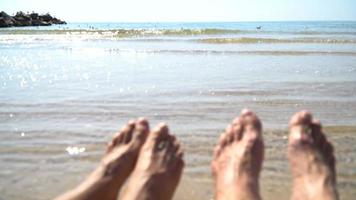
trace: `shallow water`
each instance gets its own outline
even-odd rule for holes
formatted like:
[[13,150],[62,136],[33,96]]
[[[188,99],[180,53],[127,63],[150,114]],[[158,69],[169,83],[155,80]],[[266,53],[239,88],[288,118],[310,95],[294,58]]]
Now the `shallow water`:
[[[212,149],[221,131],[243,107],[248,107],[256,111],[264,122],[266,146],[266,157],[261,179],[263,196],[267,199],[287,199],[290,194],[290,178],[285,153],[288,118],[299,109],[309,109],[323,122],[327,135],[336,147],[339,189],[342,199],[354,199],[356,183],[356,150],[354,145],[356,138],[356,22],[269,22],[257,23],[138,24],[70,24],[66,26],[0,29],[0,192],[3,199],[45,199],[52,198],[77,184],[96,166],[111,135],[130,119],[145,115],[153,125],[164,120],[182,142],[186,151],[186,166],[183,179],[174,199],[211,199],[213,194],[209,165]],[[262,30],[254,29],[262,24]]]

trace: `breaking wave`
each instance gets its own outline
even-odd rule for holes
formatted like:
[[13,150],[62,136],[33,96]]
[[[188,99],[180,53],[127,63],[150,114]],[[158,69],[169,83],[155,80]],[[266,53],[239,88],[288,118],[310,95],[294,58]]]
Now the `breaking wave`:
[[219,54],[224,55],[224,54],[228,55],[232,54],[251,55],[267,55],[282,56],[289,55],[293,56],[312,55],[322,55],[345,56],[356,56],[356,52],[338,51],[239,51],[217,50],[205,50],[193,49],[189,50],[185,49],[180,50],[176,49],[175,50],[169,49],[164,49],[156,50],[158,49],[145,50],[123,49],[109,49],[106,51],[114,53],[122,53],[145,54],[160,54],[165,53],[170,54],[168,53],[179,54]]
[[198,42],[207,43],[221,44],[234,43],[247,43],[245,44],[252,43],[356,43],[356,39],[346,39],[326,38],[305,38],[307,37],[299,38],[278,39],[276,38],[264,38],[246,37],[243,37],[239,38],[213,38],[199,39],[195,40]]
[[93,28],[87,29],[69,29],[65,28],[61,29],[27,29],[17,28],[13,29],[11,28],[0,30],[0,34],[75,34],[73,35],[82,34],[92,34],[107,35],[111,35],[119,37],[129,37],[152,36],[181,36],[204,35],[217,35],[240,34],[282,34],[305,35],[356,35],[356,32],[350,31],[345,31],[341,32],[335,31],[279,31],[255,30],[248,30],[230,29],[208,28],[195,28],[191,29],[187,28],[170,29],[158,28],[148,28],[126,29],[122,28],[114,29],[97,29]]

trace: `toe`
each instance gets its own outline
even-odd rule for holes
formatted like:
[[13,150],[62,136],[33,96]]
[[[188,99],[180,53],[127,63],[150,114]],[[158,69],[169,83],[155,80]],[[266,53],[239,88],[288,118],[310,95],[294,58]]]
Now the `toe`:
[[[292,144],[297,144],[304,143],[309,144],[313,142],[313,138],[312,133],[313,132],[312,127],[313,129],[312,122],[312,115],[307,111],[301,111],[297,113],[291,118],[289,125],[290,133],[289,138],[289,142]],[[318,127],[313,127],[316,128]]]
[[161,123],[156,127],[150,136],[151,141],[153,141],[153,147],[155,151],[159,151],[166,150],[169,145],[171,145],[171,141],[169,141],[171,137],[169,134],[169,129],[167,125],[163,123]]
[[[254,112],[250,110],[244,109],[241,113],[242,120],[244,125],[247,126],[252,129],[255,129],[255,131],[261,131],[262,127],[262,124],[258,117]],[[244,127],[246,128],[248,127]]]
[[255,113],[249,110],[245,111],[243,111],[242,114],[243,132],[243,140],[245,140],[253,142],[257,140],[257,139],[261,139],[262,136],[261,135],[262,124],[261,122]]
[[183,159],[183,153],[179,154],[177,154],[176,159],[176,161],[175,168],[179,175],[180,174],[181,174],[183,169],[185,165],[185,163]]
[[168,136],[164,141],[161,141],[165,143],[165,144],[163,148],[159,150],[163,153],[165,161],[169,164],[172,165],[172,161],[173,162],[173,164],[176,159],[176,151],[178,150],[179,146],[180,145],[176,144],[176,140],[175,136],[169,135]]
[[146,128],[148,131],[149,129],[149,123],[147,119],[145,118],[141,118],[143,117],[139,118],[138,117],[137,124],[142,126]]
[[120,133],[121,134],[123,135],[121,139],[120,140],[120,144],[121,142],[126,144],[130,142],[132,137],[133,132],[135,128],[135,122],[136,121],[132,120],[130,121],[126,124],[126,125],[121,128]]
[[175,152],[173,153],[174,161],[172,162],[176,169],[180,169],[184,167],[184,162],[183,158],[184,154],[183,150],[178,141],[174,144],[177,145],[174,147],[177,147]]
[[334,153],[334,148],[331,142],[330,142],[326,139],[325,138],[325,143],[322,150],[321,149],[321,154],[323,154],[323,157],[325,162],[328,166],[332,173],[333,174],[335,175],[336,174],[335,167],[335,163],[336,161]]
[[175,154],[176,154],[180,147],[180,143],[179,142],[173,134],[172,137],[172,145],[171,152]]
[[133,133],[135,128],[135,121],[133,120],[131,120],[126,126],[125,125],[121,131],[122,132],[124,136],[123,137],[123,142],[126,144],[130,142],[132,138]]
[[222,150],[221,146],[220,145],[216,145],[213,152],[213,160],[217,159],[219,156]]
[[242,136],[243,127],[242,126],[242,119],[239,117],[235,118],[233,121],[233,125],[231,126],[233,126],[232,130],[234,135],[234,140],[241,140]]
[[225,132],[223,133],[221,133],[217,146],[218,145],[222,147],[226,146],[228,142],[228,137],[229,135]]
[[231,125],[228,125],[224,132],[220,135],[218,142],[215,148],[213,153],[213,157],[216,158],[220,155],[220,153],[225,146],[234,141],[240,140],[242,136],[242,128],[243,128],[241,124],[242,121],[240,117],[238,117],[234,119]]
[[111,141],[108,143],[106,151],[107,153],[111,151],[116,145],[122,143],[124,136],[124,134],[120,131],[116,133]]
[[327,164],[333,171],[334,173],[335,163],[334,165],[335,160],[334,151],[333,145],[327,140],[326,136],[322,131],[322,126],[319,120],[313,120],[311,125],[312,133],[311,135],[313,139],[314,143],[314,148],[319,151],[322,155]]
[[177,151],[176,154],[177,158],[182,159],[183,159],[184,155],[184,152],[182,147],[180,146]]
[[147,120],[143,118],[139,118],[135,123],[135,129],[132,137],[131,144],[132,144],[134,148],[140,148],[146,139],[148,135],[149,131],[149,124]]
[[233,129],[233,125],[228,125],[225,131],[226,139],[225,137],[226,142],[225,140],[226,144],[232,143],[230,142],[234,141],[235,135]]
[[326,138],[324,134],[323,135],[320,121],[313,120],[310,126],[311,128],[311,136],[313,140],[315,145],[318,149],[322,150],[323,146],[325,146],[326,142]]
[[243,116],[253,114],[253,113],[250,109],[246,108],[244,108],[241,112],[241,114],[239,115]]
[[113,138],[108,144],[106,152],[110,152],[114,147],[122,143],[125,143],[127,139],[128,140],[131,140],[131,136],[133,129],[132,124],[135,122],[131,121],[130,122],[121,128],[119,132],[116,133],[113,137]]
[[165,146],[165,150],[169,153],[170,153],[174,154],[175,152],[175,148],[176,148],[175,144],[176,140],[175,136],[171,135],[168,135],[165,140],[166,145]]
[[152,134],[150,134],[151,137],[155,139],[164,138],[168,135],[169,131],[169,130],[168,126],[164,123],[161,123],[157,125],[152,132]]
[[135,126],[135,133],[134,137],[146,137],[148,135],[149,131],[149,123],[146,119],[142,118],[140,118],[136,121]]
[[312,116],[310,112],[305,110],[298,112],[292,116],[292,117],[289,124],[291,125],[289,126],[302,125],[310,125],[310,124],[312,121]]

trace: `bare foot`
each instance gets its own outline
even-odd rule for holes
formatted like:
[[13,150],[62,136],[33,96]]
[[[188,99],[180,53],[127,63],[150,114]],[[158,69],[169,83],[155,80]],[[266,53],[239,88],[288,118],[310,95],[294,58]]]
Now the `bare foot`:
[[178,142],[175,137],[169,134],[168,127],[164,124],[160,124],[154,131],[150,133],[145,143],[142,148],[134,171],[128,182],[127,189],[120,198],[125,200],[129,199],[142,200],[168,200],[172,199],[173,195],[181,176],[182,170],[184,166],[183,156],[183,152]]
[[335,159],[332,145],[326,138],[322,131],[320,122],[312,120],[312,115],[306,111],[302,111],[297,113],[291,118],[289,128],[290,129],[288,151],[288,156],[293,177],[293,185],[292,200],[325,200],[338,199],[338,195],[336,187]]
[[119,131],[108,145],[106,153],[103,158],[101,164],[91,174],[87,179],[76,188],[57,198],[58,199],[107,199],[114,200],[112,199],[117,199],[118,192],[121,187],[133,170],[137,160],[138,154],[144,142],[149,131],[149,123],[144,119],[138,119],[140,120],[130,122]]
[[238,118],[235,119],[232,124],[228,126],[225,132],[221,134],[219,142],[215,149],[213,159],[211,165],[213,174],[215,181],[216,199],[218,200],[225,199],[223,200],[252,199],[261,199],[259,192],[259,176],[261,169],[264,156],[264,146],[261,133],[262,129],[262,124],[256,115],[251,111],[245,109]]

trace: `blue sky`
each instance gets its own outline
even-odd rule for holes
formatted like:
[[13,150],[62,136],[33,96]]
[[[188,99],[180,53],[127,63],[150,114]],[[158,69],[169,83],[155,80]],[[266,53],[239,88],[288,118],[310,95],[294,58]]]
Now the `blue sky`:
[[10,14],[20,10],[25,11],[35,11],[40,13],[44,13],[48,12],[60,18],[70,22],[171,22],[222,21],[279,21],[302,20],[352,20],[356,21],[356,0],[62,0],[58,1],[46,0],[0,0],[0,9]]

